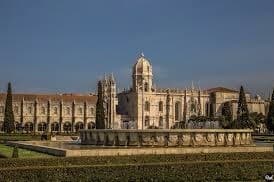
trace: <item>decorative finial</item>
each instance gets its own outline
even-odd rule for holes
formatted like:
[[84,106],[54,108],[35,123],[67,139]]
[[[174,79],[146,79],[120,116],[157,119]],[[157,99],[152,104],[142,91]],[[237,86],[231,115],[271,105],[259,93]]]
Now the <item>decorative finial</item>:
[[141,52],[141,57],[145,57],[143,52]]

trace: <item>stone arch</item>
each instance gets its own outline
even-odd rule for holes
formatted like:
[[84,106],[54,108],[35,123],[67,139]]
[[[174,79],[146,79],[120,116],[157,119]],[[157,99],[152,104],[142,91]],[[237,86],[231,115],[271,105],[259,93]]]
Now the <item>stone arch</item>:
[[38,125],[38,131],[41,132],[45,132],[47,129],[47,123],[45,122],[40,122]]
[[77,123],[76,121],[75,128],[76,133],[77,132],[81,129],[84,129],[84,125],[82,121],[78,121]]
[[88,129],[95,129],[95,122],[92,121],[88,123]]
[[54,132],[58,132],[59,130],[59,123],[57,122],[53,122],[51,125],[51,131]]
[[150,124],[150,117],[149,116],[145,116],[145,126],[149,126]]
[[25,122],[24,129],[27,133],[29,133],[34,131],[34,126],[32,122],[27,122],[26,124]]
[[72,126],[71,122],[67,121],[63,124],[63,128],[64,132],[68,132],[67,133],[72,131]]
[[21,124],[19,122],[15,122],[15,131],[17,131],[17,132],[21,130]]

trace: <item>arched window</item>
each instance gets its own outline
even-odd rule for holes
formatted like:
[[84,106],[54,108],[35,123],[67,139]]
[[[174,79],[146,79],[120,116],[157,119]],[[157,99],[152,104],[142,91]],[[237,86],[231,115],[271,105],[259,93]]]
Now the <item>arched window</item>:
[[181,106],[180,102],[176,102],[175,105],[175,120],[178,121],[180,120],[180,106]]
[[80,106],[78,109],[78,113],[81,115],[83,112],[83,110]]
[[75,126],[75,131],[78,132],[79,130],[84,128],[84,126],[82,122],[77,122]]
[[60,131],[59,130],[59,123],[57,122],[55,122],[51,124],[51,131],[56,132]]
[[148,92],[149,88],[148,90],[148,85],[147,81],[144,85],[144,91],[147,92]]
[[45,107],[41,107],[41,114],[45,114],[46,112],[46,111]]
[[47,124],[44,122],[42,122],[38,124],[38,131],[42,132],[46,131],[47,127]]
[[93,122],[89,122],[88,125],[88,129],[94,129],[95,127],[95,123]]
[[54,107],[54,113],[56,116],[58,112],[58,108],[56,107]]
[[66,114],[69,115],[70,115],[70,108],[68,107],[66,107]]
[[32,114],[32,107],[28,107],[28,113],[31,114]]
[[163,117],[161,115],[159,118],[159,127],[163,127]]
[[150,124],[150,120],[149,116],[145,116],[145,126],[149,126]]
[[163,102],[161,100],[159,103],[159,111],[162,112],[163,112]]
[[33,123],[31,122],[27,122],[24,127],[24,129],[27,133],[32,132],[33,132]]
[[70,122],[65,122],[63,126],[64,132],[71,132],[72,129],[71,124]]
[[90,109],[91,115],[94,115],[94,108],[92,106]]
[[15,129],[16,131],[20,131],[21,127],[21,124],[19,122],[15,122]]
[[145,103],[145,111],[150,111],[150,104],[147,100]]

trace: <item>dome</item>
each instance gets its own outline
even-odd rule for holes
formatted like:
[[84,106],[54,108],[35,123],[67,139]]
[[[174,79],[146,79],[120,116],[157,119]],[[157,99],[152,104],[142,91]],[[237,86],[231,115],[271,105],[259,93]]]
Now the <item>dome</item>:
[[133,74],[136,75],[136,74],[139,75],[139,74],[152,75],[152,67],[148,59],[144,57],[144,54],[142,53],[137,60],[137,61],[134,66],[133,69]]

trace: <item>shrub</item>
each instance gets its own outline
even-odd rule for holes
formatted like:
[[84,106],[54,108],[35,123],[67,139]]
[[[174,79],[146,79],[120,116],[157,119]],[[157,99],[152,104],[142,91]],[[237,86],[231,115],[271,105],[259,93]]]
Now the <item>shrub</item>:
[[17,144],[13,149],[12,158],[18,158],[19,157]]

